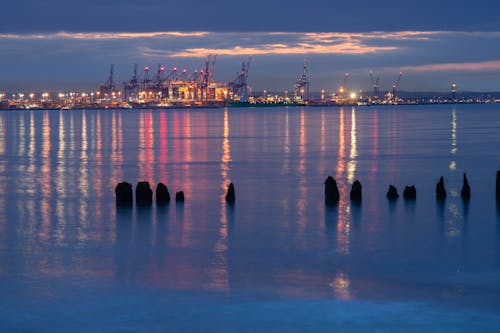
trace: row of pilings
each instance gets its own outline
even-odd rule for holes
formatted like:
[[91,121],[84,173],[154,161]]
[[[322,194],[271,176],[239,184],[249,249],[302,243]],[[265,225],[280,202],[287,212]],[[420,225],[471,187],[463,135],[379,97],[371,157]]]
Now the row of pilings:
[[[151,206],[153,202],[153,192],[148,181],[142,181],[137,183],[135,191],[136,206]],[[116,203],[117,206],[129,206],[133,205],[133,195],[132,184],[125,182],[121,182],[115,187]],[[340,195],[336,181],[333,177],[328,176],[324,183],[325,205],[335,205],[339,203]],[[160,182],[157,186],[155,191],[156,205],[165,205],[169,203],[171,199],[167,186]],[[355,180],[351,186],[350,195],[350,200],[355,203],[360,203],[362,200],[362,186],[359,180]],[[442,202],[446,199],[447,193],[442,175],[436,185],[435,195],[437,200]],[[471,191],[469,183],[465,172],[463,175],[463,184],[461,190],[461,198],[466,203],[470,201]],[[405,186],[402,197],[406,200],[416,200],[417,196],[416,185]],[[236,197],[234,185],[230,182],[225,198],[228,205],[234,205]],[[399,199],[399,194],[395,186],[390,184],[386,196],[388,200],[393,201]],[[496,200],[500,205],[500,169],[496,174]],[[184,202],[184,195],[183,191],[177,191],[175,197],[175,202]]]
[[[148,181],[141,181],[137,183],[135,190],[135,201],[137,206],[151,206],[153,202],[153,192]],[[115,187],[116,205],[125,207],[133,205],[133,185],[127,182],[121,182]],[[166,185],[160,182],[156,187],[155,194],[156,204],[159,206],[163,206],[169,204],[171,200],[170,194]],[[231,182],[228,187],[225,199],[228,204],[231,205],[235,203],[235,193],[234,186]],[[183,190],[175,193],[175,201],[182,203],[185,199]]]
[[[329,176],[325,180],[324,185],[325,203],[328,205],[335,205],[339,203],[340,195],[336,181],[333,177]],[[359,180],[355,180],[351,186],[350,195],[350,200],[355,203],[360,203],[362,199],[362,186]],[[465,172],[463,175],[463,184],[460,192],[462,200],[466,203],[470,201],[471,193],[471,189]],[[446,199],[447,193],[444,182],[444,178],[441,176],[436,186],[435,194],[438,201],[442,202]],[[403,193],[403,198],[406,200],[416,200],[417,196],[416,185],[405,186]],[[390,184],[386,196],[388,200],[393,201],[397,200],[400,197],[396,187]],[[498,170],[496,174],[496,199],[498,204],[500,204],[500,170]]]
[[[151,206],[153,202],[153,192],[148,181],[141,181],[137,183],[135,190],[135,201],[137,206]],[[115,187],[116,205],[119,206],[132,206],[134,201],[133,198],[133,185],[127,182],[121,182]],[[155,193],[156,205],[167,205],[171,200],[170,194],[166,185],[160,182],[156,185]],[[184,195],[183,191],[177,191],[175,197],[175,202],[184,202]]]

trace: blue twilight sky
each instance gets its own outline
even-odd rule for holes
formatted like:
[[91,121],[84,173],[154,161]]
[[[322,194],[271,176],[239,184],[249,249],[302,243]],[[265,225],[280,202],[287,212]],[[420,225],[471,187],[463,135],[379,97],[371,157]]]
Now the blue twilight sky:
[[122,82],[130,78],[134,64],[156,68],[160,63],[168,68],[176,67],[193,71],[201,68],[207,54],[218,54],[215,80],[226,82],[233,79],[248,56],[253,56],[248,80],[254,90],[292,90],[294,81],[301,75],[303,61],[307,58],[312,91],[335,91],[342,82],[345,72],[349,73],[348,89],[367,90],[371,87],[369,70],[379,77],[382,90],[388,89],[402,71],[401,89],[413,91],[449,91],[451,83],[456,83],[461,91],[500,91],[500,2],[491,0],[461,1],[422,0],[418,1],[370,0],[344,1],[295,0],[277,1],[192,0],[188,1],[134,0],[43,0],[18,0],[1,3],[2,18],[0,22],[0,91],[83,90],[94,89],[106,79],[110,63],[115,64],[116,80]]

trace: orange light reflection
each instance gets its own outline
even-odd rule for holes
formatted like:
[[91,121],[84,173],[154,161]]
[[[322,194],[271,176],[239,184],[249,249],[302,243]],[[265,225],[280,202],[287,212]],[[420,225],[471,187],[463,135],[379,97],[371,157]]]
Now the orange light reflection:
[[[339,181],[338,186],[340,194],[340,198],[338,206],[339,213],[338,215],[336,247],[337,253],[346,254],[350,254],[350,225],[351,221],[349,213],[350,211],[349,203],[347,199],[348,187],[345,182]],[[345,123],[344,108],[340,108],[339,113],[339,149],[338,151],[336,179],[339,180],[345,177],[346,164]]]
[[123,136],[122,119],[122,115],[121,111],[113,112],[111,122],[111,161],[112,163],[111,178],[110,182],[111,186],[120,182],[123,181],[124,173],[122,168],[124,159],[123,156]]
[[351,293],[350,286],[351,283],[349,278],[346,274],[339,272],[341,273],[337,273],[330,285],[332,287],[335,298],[341,300],[345,301],[352,300],[353,298],[352,291]]
[[41,169],[40,186],[42,190],[42,199],[40,204],[41,208],[42,222],[42,226],[40,234],[40,238],[45,241],[49,240],[50,236],[50,217],[51,207],[50,203],[51,193],[50,174],[51,170],[50,163],[50,153],[51,149],[50,134],[51,130],[50,125],[49,111],[45,111],[43,117],[42,135],[43,139],[42,148],[42,160],[43,160]]
[[158,181],[163,183],[168,186],[167,169],[168,153],[168,143],[167,139],[168,135],[168,128],[166,112],[165,110],[161,110],[159,116],[160,131],[159,136],[160,140],[159,143],[160,148],[159,153],[159,173],[160,173]]
[[[182,160],[184,163],[183,174],[181,178],[182,182],[182,189],[187,196],[193,193],[192,189],[191,174],[191,163],[192,159],[191,150],[192,135],[191,130],[190,116],[190,112],[183,113],[181,130],[182,128],[182,135],[178,138],[177,142],[183,142],[183,147],[179,147],[178,151],[183,151]],[[189,247],[192,242],[192,218],[189,216],[184,218],[182,228],[183,226],[183,231],[182,235],[181,244],[182,247]],[[188,212],[190,216],[190,212],[188,211]]]
[[140,113],[139,126],[139,154],[138,158],[139,166],[139,179],[142,181],[148,181],[152,184],[154,184],[154,156],[153,152],[154,138],[154,132],[152,112],[150,111],[144,111]]

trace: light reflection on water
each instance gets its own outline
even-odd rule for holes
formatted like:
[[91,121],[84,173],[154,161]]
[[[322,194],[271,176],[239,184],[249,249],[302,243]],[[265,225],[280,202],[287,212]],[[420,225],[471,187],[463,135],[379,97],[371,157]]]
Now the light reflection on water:
[[452,111],[452,119],[451,126],[452,124],[451,139],[451,148],[450,153],[452,156],[452,160],[450,161],[449,168],[451,171],[455,171],[457,167],[456,166],[456,161],[454,160],[454,156],[456,155],[458,150],[457,145],[457,120],[456,111],[454,108]]
[[307,204],[307,180],[305,176],[306,170],[306,148],[307,150],[306,133],[305,112],[302,108],[300,112],[299,135],[299,157],[297,163],[298,191],[298,198],[296,204],[298,230],[296,235],[301,247],[306,247],[303,236],[306,228],[307,220],[306,214]]
[[347,168],[348,172],[347,179],[351,185],[356,179],[356,173],[357,161],[356,159],[358,155],[357,142],[356,119],[356,111],[354,106],[351,111],[351,125],[350,138],[351,140],[349,160],[347,164]]
[[[481,285],[488,285],[487,306],[498,309],[499,286],[495,281],[500,269],[499,214],[491,195],[490,183],[482,179],[485,167],[496,168],[498,163],[490,151],[500,143],[495,135],[478,136],[477,115],[460,109],[427,111],[386,107],[375,110],[364,108],[301,108],[249,110],[128,110],[24,111],[0,114],[0,245],[7,250],[0,257],[0,275],[11,280],[34,274],[46,277],[55,273],[83,284],[105,277],[114,282],[165,290],[233,292],[243,292],[300,297],[331,297],[344,301],[368,298],[397,298],[442,300],[438,291],[449,287],[450,280],[459,281],[463,288],[448,288],[461,303],[478,302],[486,292]],[[184,204],[172,203],[167,207],[116,209],[113,188],[120,181],[136,182],[148,180],[153,189],[160,180],[167,185],[173,198],[176,191],[183,190],[187,196]],[[418,184],[418,201],[410,208],[402,199],[389,207],[384,193],[391,182],[401,187],[406,182]],[[339,205],[328,209],[324,207],[323,180],[330,174],[336,179],[341,195]],[[474,182],[473,197],[466,210],[458,194],[464,170]],[[445,174],[449,196],[443,206],[436,204],[434,193],[435,179]],[[353,206],[349,200],[350,185],[359,178],[363,185],[363,204]],[[225,193],[230,182],[235,183],[237,199],[234,207],[226,206]],[[12,270],[7,256],[14,256],[23,266],[17,270]],[[482,146],[467,146],[467,140],[481,140]],[[392,282],[399,285],[397,293],[390,288]],[[490,119],[499,116],[490,110]],[[425,127],[428,135],[418,132]],[[452,120],[450,149],[450,116]],[[55,288],[55,294],[64,292]]]
[[[351,183],[350,179],[352,179],[353,175],[346,175],[346,166],[351,160],[347,160],[346,149],[346,134],[345,113],[344,108],[341,108],[339,112],[339,142],[336,173],[336,179],[340,194],[340,200],[338,206],[337,237],[336,243],[337,247],[336,251],[340,254],[349,254],[350,236],[351,223],[350,212],[351,209],[347,194],[350,190],[350,185],[341,180],[346,180]],[[351,131],[351,146],[352,146],[352,135],[356,133]],[[355,148],[351,147],[351,151],[351,152],[355,151]],[[352,168],[348,173],[353,171]],[[355,129],[355,125],[351,126]],[[354,109],[352,114],[354,115]]]
[[225,198],[226,192],[228,187],[231,182],[230,174],[231,152],[230,137],[229,114],[228,108],[224,112],[223,126],[222,143],[222,153],[220,163],[220,174],[221,178],[220,191],[220,215],[218,235],[219,237],[214,246],[215,258],[211,268],[209,288],[215,290],[229,290],[229,277],[227,251],[228,253],[228,225],[229,221],[228,216],[231,217],[233,207],[227,206]]

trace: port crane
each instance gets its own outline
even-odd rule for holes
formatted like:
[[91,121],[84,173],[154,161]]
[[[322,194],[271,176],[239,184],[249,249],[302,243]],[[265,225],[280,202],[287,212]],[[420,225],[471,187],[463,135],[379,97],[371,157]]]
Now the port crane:
[[171,71],[167,74],[165,79],[163,80],[171,81],[175,81],[177,78],[177,67],[173,67]]
[[181,72],[176,66],[169,70],[160,63],[154,73],[147,65],[142,72],[138,75],[137,65],[134,65],[134,70],[132,79],[123,83],[124,91],[124,95],[127,101],[143,103],[158,102],[169,102],[166,100],[211,100],[218,99],[222,100],[227,93],[220,84],[212,82],[212,79],[215,69],[216,56],[210,55],[206,58],[204,65],[201,70],[196,70],[192,73],[188,72],[185,68]]
[[307,101],[309,98],[309,81],[307,75],[307,60],[304,60],[303,68],[303,72],[299,79],[296,82],[294,86],[295,94],[295,98],[301,97],[299,98],[303,101]]
[[145,92],[151,89],[152,87],[153,81],[150,77],[149,70],[150,72],[150,70],[149,66],[145,66],[141,75],[142,80],[140,81],[139,88],[141,91]]
[[249,99],[248,92],[247,78],[251,60],[252,57],[249,57],[248,60],[242,63],[242,68],[240,72],[234,80],[228,84],[230,93],[232,94],[232,97],[239,96],[241,102],[248,102]]
[[369,73],[374,94],[373,97],[374,100],[378,100],[380,96],[379,85],[379,77],[377,76],[375,77],[372,70]]
[[168,87],[165,83],[165,68],[163,65],[159,64],[158,63],[158,67],[156,75],[154,77],[153,82],[153,86],[154,84],[156,94],[161,98],[169,96],[168,95]]
[[131,98],[137,98],[138,96],[138,86],[139,88],[137,73],[137,64],[134,64],[133,76],[132,76],[131,80],[123,83],[124,87],[124,98],[127,100]]
[[102,98],[106,97],[107,96],[111,96],[114,91],[115,93],[114,73],[114,64],[111,64],[110,68],[110,72],[107,80],[105,84],[101,84],[99,90]]
[[392,86],[392,101],[395,102],[397,101],[397,95],[396,97],[397,90],[399,87],[400,82],[403,74],[404,73],[400,72],[398,77],[394,84]]
[[210,95],[210,90],[209,88],[215,68],[216,61],[217,55],[208,55],[206,59],[204,64],[204,68],[200,72],[198,78],[199,82],[197,84],[201,92],[202,99],[210,99],[214,97]]

